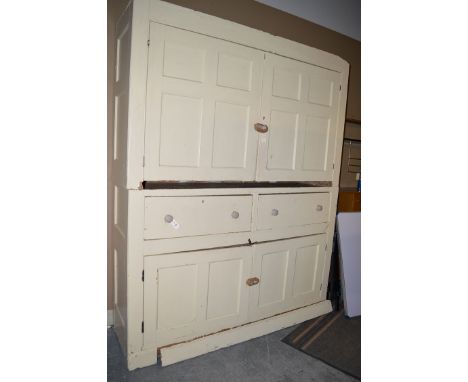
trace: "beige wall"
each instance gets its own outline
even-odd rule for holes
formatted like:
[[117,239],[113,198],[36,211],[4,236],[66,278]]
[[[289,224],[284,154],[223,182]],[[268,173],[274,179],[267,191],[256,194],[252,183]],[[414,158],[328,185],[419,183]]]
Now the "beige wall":
[[[347,115],[347,119],[351,120],[360,121],[360,77],[361,65],[360,61],[361,49],[360,42],[310,22],[251,0],[165,0],[168,2],[183,6],[258,29],[339,55],[350,63],[350,76]],[[107,259],[108,294],[107,303],[108,309],[112,309],[113,283],[113,257],[111,251],[110,240],[113,209],[111,179],[112,150],[113,84],[115,29],[115,22],[129,0],[108,0],[108,75],[107,79],[108,85],[108,184],[108,248]]]

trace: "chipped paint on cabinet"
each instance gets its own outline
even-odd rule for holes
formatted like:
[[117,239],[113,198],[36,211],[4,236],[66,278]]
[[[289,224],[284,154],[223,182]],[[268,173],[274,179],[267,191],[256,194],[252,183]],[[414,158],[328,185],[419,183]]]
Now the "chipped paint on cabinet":
[[[114,213],[112,234],[115,271],[115,328],[130,369],[154,364],[160,354],[162,364],[166,365],[280,329],[329,312],[331,307],[325,296],[335,220],[349,65],[337,56],[238,24],[158,0],[133,0],[123,13],[117,25],[113,166]],[[253,182],[241,187],[217,183],[217,188],[144,189],[145,182]],[[281,187],[281,181],[301,181],[302,185]],[[271,182],[272,187],[260,187],[259,181]],[[328,186],[317,186],[316,181],[328,181]]]

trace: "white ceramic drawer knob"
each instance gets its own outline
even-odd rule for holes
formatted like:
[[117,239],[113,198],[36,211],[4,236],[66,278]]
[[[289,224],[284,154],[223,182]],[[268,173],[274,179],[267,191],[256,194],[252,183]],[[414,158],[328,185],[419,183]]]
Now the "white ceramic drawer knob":
[[323,206],[321,205],[317,205],[316,210],[317,211],[322,211],[323,210]]
[[232,218],[235,219],[239,218],[239,212],[237,211],[233,211],[231,214]]
[[167,223],[171,223],[173,220],[173,216],[169,214],[167,214],[166,216],[165,214],[164,221]]
[[279,212],[278,209],[272,209],[271,214],[274,216],[278,216]]

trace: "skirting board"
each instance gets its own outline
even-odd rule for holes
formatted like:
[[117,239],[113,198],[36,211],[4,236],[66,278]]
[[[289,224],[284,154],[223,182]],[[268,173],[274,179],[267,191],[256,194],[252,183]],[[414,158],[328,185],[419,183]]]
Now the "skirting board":
[[[319,316],[328,313],[332,311],[331,301],[327,300],[322,302],[259,321],[248,324],[226,331],[214,334],[188,342],[160,349],[162,366],[166,366],[177,362],[196,357],[203,354],[268,334],[275,331],[294,325]],[[137,367],[145,366],[143,365]]]
[[107,310],[107,326],[109,327],[114,325],[114,311],[112,310]]

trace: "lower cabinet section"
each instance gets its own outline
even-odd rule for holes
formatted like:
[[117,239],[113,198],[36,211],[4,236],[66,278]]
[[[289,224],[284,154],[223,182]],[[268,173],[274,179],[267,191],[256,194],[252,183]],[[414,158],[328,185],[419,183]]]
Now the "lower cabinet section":
[[268,317],[323,300],[325,295],[321,288],[324,267],[326,234],[236,247],[186,252],[144,257],[144,348],[148,349],[178,343]]

